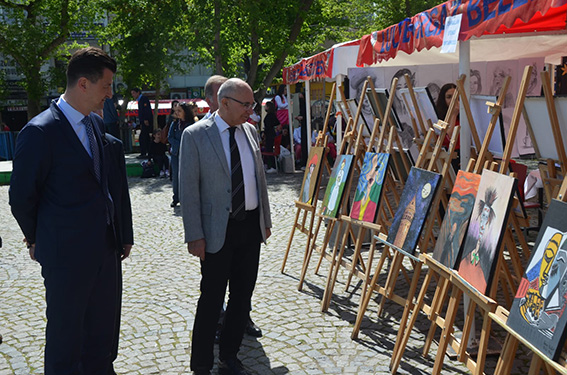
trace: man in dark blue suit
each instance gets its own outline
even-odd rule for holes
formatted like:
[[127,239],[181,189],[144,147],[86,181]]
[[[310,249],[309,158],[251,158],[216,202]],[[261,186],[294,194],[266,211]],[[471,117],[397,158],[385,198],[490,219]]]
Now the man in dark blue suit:
[[140,88],[135,88],[131,90],[133,98],[138,101],[138,114],[140,125],[141,132],[139,137],[140,149],[141,153],[139,157],[142,158],[148,157],[150,141],[150,134],[153,130],[153,115],[150,103],[148,98],[142,95]]
[[111,374],[116,335],[120,288],[119,261],[129,255],[134,240],[122,226],[131,226],[131,222],[123,220],[124,211],[130,212],[129,198],[124,209],[125,200],[112,181],[125,178],[106,148],[110,146],[101,133],[102,119],[91,112],[103,109],[105,99],[112,96],[112,81],[117,63],[101,49],[90,47],[76,51],[70,59],[67,70],[67,85],[65,93],[46,110],[31,120],[22,130],[17,138],[9,195],[12,212],[23,232],[29,248],[30,256],[41,264],[46,291],[47,317],[45,356],[45,374]]

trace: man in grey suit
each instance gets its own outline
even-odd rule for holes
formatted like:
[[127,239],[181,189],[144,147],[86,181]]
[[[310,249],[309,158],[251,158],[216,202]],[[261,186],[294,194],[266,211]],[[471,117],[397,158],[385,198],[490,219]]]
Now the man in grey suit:
[[195,374],[209,374],[213,366],[215,330],[228,283],[230,292],[224,324],[219,345],[219,374],[248,374],[237,357],[247,321],[251,298],[257,275],[261,242],[266,240],[271,234],[271,220],[266,182],[256,129],[246,122],[255,105],[252,89],[242,80],[233,78],[226,81],[218,91],[219,109],[212,116],[185,129],[182,137],[180,153],[180,192],[185,235],[189,253],[200,258],[202,277],[200,287],[201,293],[194,322],[191,361],[191,368]]

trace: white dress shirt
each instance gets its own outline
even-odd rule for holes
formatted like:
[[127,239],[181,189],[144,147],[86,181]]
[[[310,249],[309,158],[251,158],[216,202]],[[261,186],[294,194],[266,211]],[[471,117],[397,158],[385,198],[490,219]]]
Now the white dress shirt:
[[[245,195],[245,209],[248,211],[256,209],[258,206],[258,197],[254,159],[253,153],[248,142],[247,137],[242,128],[241,125],[236,125],[235,140],[238,146],[242,167]],[[227,162],[230,170],[231,166],[230,141],[229,126],[216,111],[214,114],[214,119],[220,135]]]
[[77,135],[80,141],[92,159],[92,154],[89,142],[84,123],[81,122],[85,116],[81,113],[75,109],[61,96],[56,103],[63,113],[71,125],[73,129]]

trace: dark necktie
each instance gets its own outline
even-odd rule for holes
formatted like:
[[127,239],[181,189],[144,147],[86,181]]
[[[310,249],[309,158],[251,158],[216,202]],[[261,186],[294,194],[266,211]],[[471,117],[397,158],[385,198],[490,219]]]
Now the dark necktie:
[[85,126],[86,131],[90,146],[94,169],[95,175],[99,184],[101,181],[101,162],[100,158],[99,149],[95,138],[93,126],[92,122],[89,116],[83,118],[82,122]]
[[245,215],[245,198],[244,185],[241,161],[238,146],[235,139],[235,133],[236,127],[229,127],[229,132],[230,136],[229,139],[231,158],[231,168],[232,190],[232,211],[231,216],[232,218],[240,221],[244,219]]

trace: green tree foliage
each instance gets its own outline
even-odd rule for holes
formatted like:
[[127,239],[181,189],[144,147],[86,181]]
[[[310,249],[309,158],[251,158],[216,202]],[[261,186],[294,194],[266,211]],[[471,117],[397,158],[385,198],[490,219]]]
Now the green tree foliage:
[[[105,8],[111,16],[108,26],[99,30],[102,40],[110,45],[114,55],[117,60],[120,73],[129,88],[138,87],[154,88],[156,93],[156,106],[159,99],[159,93],[166,83],[166,79],[175,72],[181,72],[184,65],[181,63],[189,57],[182,51],[188,51],[182,36],[186,31],[184,25],[187,21],[187,7],[185,2],[180,0],[110,0],[105,2]],[[157,110],[154,110],[154,123],[157,127]]]
[[86,31],[92,29],[93,21],[96,17],[96,5],[94,1],[80,0],[0,0],[0,53],[11,57],[17,64],[18,68],[25,77],[23,83],[28,96],[28,117],[31,118],[40,112],[40,101],[46,90],[46,80],[41,71],[43,65],[50,59],[58,55],[65,54],[70,45],[65,44],[72,32]]

